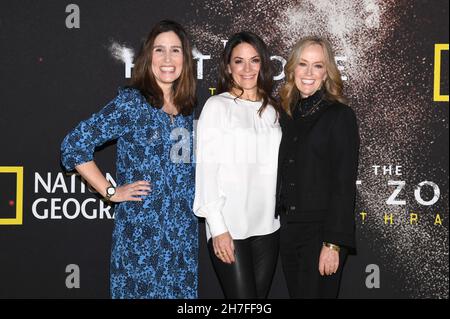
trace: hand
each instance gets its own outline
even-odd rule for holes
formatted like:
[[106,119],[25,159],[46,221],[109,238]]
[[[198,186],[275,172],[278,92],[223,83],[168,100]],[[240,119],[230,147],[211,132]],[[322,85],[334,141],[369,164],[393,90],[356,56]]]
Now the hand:
[[227,232],[212,238],[213,242],[213,247],[215,255],[223,262],[229,264],[230,264],[235,262],[234,251],[234,245],[233,240],[229,232]]
[[323,246],[320,254],[319,261],[319,271],[322,276],[326,275],[330,275],[335,274],[339,266],[339,254],[337,251],[333,250],[328,247]]
[[138,181],[133,183],[120,186],[116,188],[116,193],[109,200],[113,202],[136,201],[142,201],[142,198],[140,196],[148,195],[151,190],[150,183],[146,181]]

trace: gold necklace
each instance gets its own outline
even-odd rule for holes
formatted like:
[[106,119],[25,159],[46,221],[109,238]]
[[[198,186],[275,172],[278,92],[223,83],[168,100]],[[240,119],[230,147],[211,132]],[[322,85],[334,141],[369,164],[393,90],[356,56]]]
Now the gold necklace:
[[[304,114],[300,114],[300,117],[303,118],[309,115],[314,113],[322,101],[323,99],[323,97],[321,97],[319,101],[312,106],[314,107],[312,107]],[[301,106],[301,102],[300,100],[300,104]]]

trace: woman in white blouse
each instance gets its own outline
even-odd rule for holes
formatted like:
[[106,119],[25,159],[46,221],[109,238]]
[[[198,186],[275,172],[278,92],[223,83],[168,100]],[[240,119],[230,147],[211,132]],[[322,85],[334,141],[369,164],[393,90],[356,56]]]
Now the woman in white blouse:
[[274,213],[275,207],[278,152],[281,136],[281,131],[278,121],[278,106],[272,96],[273,76],[272,66],[266,45],[261,38],[250,32],[242,32],[233,35],[226,44],[219,67],[218,95],[210,97],[203,108],[197,127],[197,152],[196,185],[194,211],[197,216],[205,218],[209,249],[214,266],[226,298],[266,298],[270,288],[278,256],[279,230],[280,224]]

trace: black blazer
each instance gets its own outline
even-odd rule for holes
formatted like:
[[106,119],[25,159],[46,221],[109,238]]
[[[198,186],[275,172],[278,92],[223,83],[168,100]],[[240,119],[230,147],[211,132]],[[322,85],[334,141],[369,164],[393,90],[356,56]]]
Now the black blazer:
[[284,114],[279,118],[283,134],[279,152],[277,191],[277,213],[292,221],[319,221],[324,223],[324,241],[353,248],[355,244],[355,206],[357,169],[358,165],[359,137],[356,117],[354,111],[348,106],[335,102],[322,101],[318,110],[305,118],[293,119]]

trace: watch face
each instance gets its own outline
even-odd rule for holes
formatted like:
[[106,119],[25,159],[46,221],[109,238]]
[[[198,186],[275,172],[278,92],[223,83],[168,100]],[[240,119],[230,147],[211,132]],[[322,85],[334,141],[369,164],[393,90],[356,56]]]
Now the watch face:
[[115,188],[111,187],[110,186],[107,190],[107,192],[109,195],[113,195],[115,192]]

